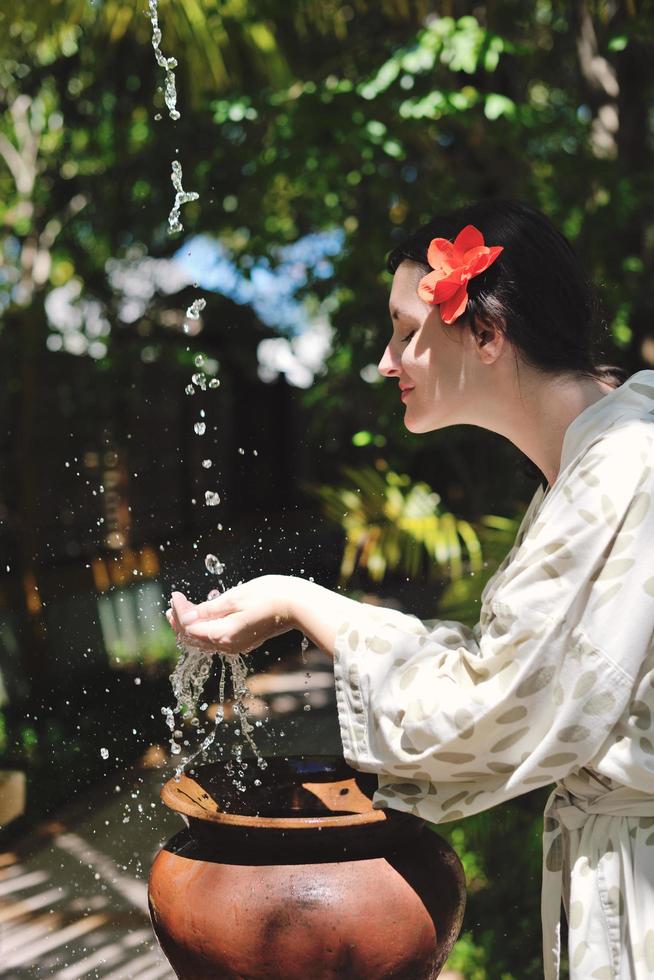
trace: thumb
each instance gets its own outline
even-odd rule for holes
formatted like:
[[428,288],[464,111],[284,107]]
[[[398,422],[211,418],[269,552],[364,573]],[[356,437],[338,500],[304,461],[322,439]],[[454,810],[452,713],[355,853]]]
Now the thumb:
[[182,592],[173,592],[171,598],[171,604],[176,618],[178,622],[181,622],[182,617],[195,609],[194,604],[187,599]]

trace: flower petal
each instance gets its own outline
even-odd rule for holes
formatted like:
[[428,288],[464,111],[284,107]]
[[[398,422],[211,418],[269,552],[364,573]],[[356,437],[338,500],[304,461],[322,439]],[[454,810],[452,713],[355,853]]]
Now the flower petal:
[[452,270],[454,266],[453,260],[454,250],[453,243],[443,238],[435,238],[430,243],[427,255],[427,259],[429,264],[434,270],[440,272],[442,276],[449,274]]
[[456,252],[463,253],[477,247],[484,246],[484,239],[482,233],[473,225],[467,225],[459,232],[454,241],[454,248]]
[[460,289],[463,283],[465,289],[465,284],[462,279],[463,268],[453,270],[450,276],[444,278],[440,278],[433,290],[433,302],[440,303],[447,301]]
[[[484,249],[474,250],[470,260],[466,261],[466,270],[473,276],[477,275],[486,270],[495,260],[503,250],[503,246],[495,246],[493,247],[484,247]],[[467,253],[466,259],[471,254]]]
[[434,290],[441,277],[439,272],[431,272],[422,277],[419,282],[417,291],[420,299],[427,303],[432,304],[436,302],[433,297]]
[[467,305],[468,299],[466,284],[463,284],[451,298],[441,304],[440,309],[441,320],[447,324],[451,324],[460,316],[464,313]]
[[470,249],[464,253],[463,259],[463,263],[466,267],[466,271],[471,271],[472,268],[476,266],[477,261],[488,254],[489,250],[487,246],[477,246],[477,247]]

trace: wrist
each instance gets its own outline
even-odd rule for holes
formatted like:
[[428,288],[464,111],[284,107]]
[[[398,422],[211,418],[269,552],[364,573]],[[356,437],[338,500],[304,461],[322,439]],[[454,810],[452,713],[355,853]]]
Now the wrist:
[[315,585],[299,577],[289,576],[285,578],[284,592],[282,604],[282,613],[290,629],[297,629],[305,632],[305,623],[306,617],[304,613],[307,601],[307,594]]

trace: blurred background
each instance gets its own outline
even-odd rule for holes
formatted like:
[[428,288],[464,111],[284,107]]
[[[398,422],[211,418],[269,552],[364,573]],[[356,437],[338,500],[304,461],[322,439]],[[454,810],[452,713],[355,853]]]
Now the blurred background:
[[[476,622],[480,591],[509,547],[538,478],[508,441],[464,425],[417,438],[405,431],[395,386],[382,383],[375,368],[390,332],[386,254],[436,211],[484,197],[514,197],[542,208],[574,243],[603,299],[597,359],[634,371],[654,366],[654,150],[652,138],[654,10],[642,0],[428,2],[417,0],[160,0],[161,50],[177,59],[178,121],[169,118],[145,0],[0,0],[0,793],[4,800],[2,840],[10,848],[59,818],[60,809],[129,773],[156,770],[153,786],[171,775],[162,706],[172,703],[168,677],[178,654],[162,614],[173,587],[199,601],[217,582],[203,562],[210,551],[224,563],[226,585],[266,572],[308,576],[357,598],[396,604],[419,615]],[[540,977],[539,871],[542,791],[460,824],[440,828],[464,860],[470,895],[464,930],[449,965],[469,980]],[[273,704],[303,669],[295,633],[252,655],[253,671],[279,680],[259,689],[270,716],[294,719],[284,751],[334,746],[337,732],[333,700],[317,693],[309,715],[299,699]],[[172,159],[183,167],[183,188],[200,196],[181,208],[182,231],[169,235]],[[197,320],[186,313],[197,296],[207,301]],[[205,507],[206,490],[220,493],[220,506]]]

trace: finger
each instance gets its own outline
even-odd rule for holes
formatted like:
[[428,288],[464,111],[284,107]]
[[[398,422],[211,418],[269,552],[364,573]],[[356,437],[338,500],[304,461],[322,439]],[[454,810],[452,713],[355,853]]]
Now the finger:
[[185,633],[192,637],[214,645],[217,650],[228,653],[248,652],[263,642],[265,637],[257,635],[250,625],[247,618],[244,614],[234,613],[228,616],[210,620],[197,620],[189,625],[184,627]]
[[179,618],[180,622],[184,628],[193,623],[200,622],[204,622],[224,617],[235,612],[234,596],[224,593],[215,598],[195,605],[191,603],[186,606],[183,611],[179,609]]
[[196,605],[188,600],[182,593],[173,593],[171,602],[174,614],[178,624],[178,629],[183,630],[187,624],[197,620]]
[[171,605],[178,621],[181,621],[181,616],[195,608],[193,603],[189,600],[186,597],[183,593],[176,591],[172,593],[171,600]]
[[171,598],[171,604],[170,608],[166,611],[166,617],[171,626],[175,632],[179,633],[182,628],[175,610],[174,604]]

